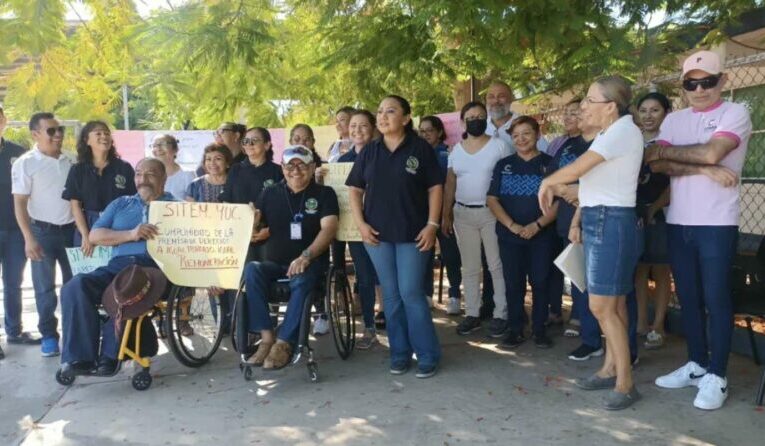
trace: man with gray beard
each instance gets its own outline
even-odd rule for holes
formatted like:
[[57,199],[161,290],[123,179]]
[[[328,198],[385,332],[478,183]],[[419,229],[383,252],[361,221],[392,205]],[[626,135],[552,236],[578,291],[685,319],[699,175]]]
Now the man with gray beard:
[[[492,136],[498,137],[508,144],[514,154],[515,150],[512,139],[508,131],[513,121],[519,116],[511,111],[511,105],[514,100],[514,96],[512,90],[509,85],[501,81],[491,81],[491,83],[486,91],[485,101],[488,113],[486,134]],[[545,138],[540,135],[537,145],[537,149],[545,153],[548,145],[548,143]]]

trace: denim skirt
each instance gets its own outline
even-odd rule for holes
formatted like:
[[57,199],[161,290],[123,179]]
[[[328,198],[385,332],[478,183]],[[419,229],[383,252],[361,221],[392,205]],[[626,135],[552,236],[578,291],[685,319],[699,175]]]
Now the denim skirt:
[[581,212],[582,230],[582,237],[585,259],[585,267],[588,293],[604,296],[619,296],[628,294],[634,288],[634,271],[643,249],[643,239],[642,222],[638,218],[634,208],[630,207],[597,206],[593,207],[583,207]]

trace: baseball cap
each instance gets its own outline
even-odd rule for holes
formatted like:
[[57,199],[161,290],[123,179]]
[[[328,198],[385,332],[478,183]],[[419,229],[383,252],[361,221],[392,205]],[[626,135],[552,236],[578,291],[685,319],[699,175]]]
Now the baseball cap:
[[310,149],[302,145],[294,145],[286,148],[282,156],[282,160],[283,164],[287,164],[294,159],[297,159],[301,161],[306,164],[311,164],[314,160],[313,154]]
[[716,75],[722,72],[722,68],[719,56],[714,52],[703,50],[705,51],[698,51],[687,58],[683,64],[683,77],[689,72],[695,70],[699,70],[707,73],[711,75]]

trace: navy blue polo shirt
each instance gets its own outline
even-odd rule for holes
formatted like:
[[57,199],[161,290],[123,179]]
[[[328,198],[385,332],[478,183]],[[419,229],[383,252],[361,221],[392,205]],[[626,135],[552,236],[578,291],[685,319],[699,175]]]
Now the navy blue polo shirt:
[[221,202],[241,204],[256,203],[264,188],[276,184],[283,180],[283,176],[281,167],[275,163],[268,161],[259,166],[253,165],[246,157],[242,162],[233,165],[228,174],[227,179],[220,197]]
[[412,243],[428,222],[428,191],[431,187],[443,184],[443,177],[433,147],[411,131],[392,153],[381,139],[369,142],[358,156],[345,184],[365,190],[364,203],[364,217],[366,222],[379,232],[378,239],[385,242],[400,243]]
[[356,152],[355,147],[349,150],[338,158],[336,162],[341,163],[347,162],[351,162],[351,163],[355,162],[358,157],[358,153]]
[[11,168],[13,162],[27,151],[21,146],[1,138],[0,139],[0,230],[18,230],[18,225],[15,217],[12,191]]
[[[286,266],[301,255],[303,251],[311,245],[321,230],[320,219],[329,216],[339,216],[339,207],[337,197],[334,191],[331,187],[321,185],[312,180],[308,187],[300,192],[294,194],[285,181],[264,189],[255,206],[261,211],[263,227],[269,227],[270,235],[265,244],[265,260]],[[301,240],[293,240],[291,236],[291,226],[293,222],[301,224]]]
[[[515,223],[524,226],[532,223],[543,215],[538,202],[538,192],[541,183],[546,174],[547,167],[552,158],[547,154],[540,152],[537,156],[527,161],[523,160],[518,154],[514,154],[499,161],[495,167],[487,195],[496,197],[505,211]],[[495,228],[499,239],[516,243],[527,243],[531,240],[526,240],[514,234],[507,228],[498,221]],[[549,224],[541,230],[532,240],[534,241],[552,237],[554,232]]]
[[441,143],[435,147],[438,162],[441,169],[442,175],[445,184],[448,167],[448,160],[449,154],[448,147],[445,143]]
[[[548,175],[574,162],[580,156],[587,151],[593,140],[585,141],[581,135],[567,139],[553,157],[548,167]],[[568,241],[570,225],[577,208],[562,199],[557,199],[558,203],[558,211],[556,221],[556,230],[558,235]]]
[[117,158],[110,160],[99,175],[98,170],[92,162],[79,162],[70,169],[62,196],[66,200],[80,200],[83,211],[101,212],[116,198],[127,195],[135,195],[137,192],[134,180],[135,173],[133,168],[129,163]]

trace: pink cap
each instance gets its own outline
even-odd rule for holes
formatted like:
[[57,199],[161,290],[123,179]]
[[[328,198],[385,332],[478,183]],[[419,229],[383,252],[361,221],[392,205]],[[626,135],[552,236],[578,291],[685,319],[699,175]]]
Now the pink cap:
[[714,52],[703,50],[705,51],[698,51],[687,58],[683,64],[683,77],[689,72],[695,70],[699,70],[707,73],[711,75],[716,75],[722,72],[722,69],[719,56]]

